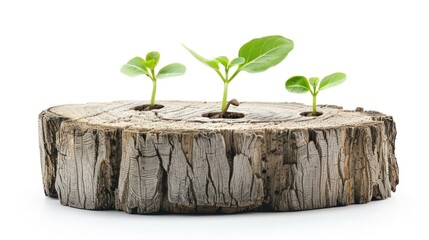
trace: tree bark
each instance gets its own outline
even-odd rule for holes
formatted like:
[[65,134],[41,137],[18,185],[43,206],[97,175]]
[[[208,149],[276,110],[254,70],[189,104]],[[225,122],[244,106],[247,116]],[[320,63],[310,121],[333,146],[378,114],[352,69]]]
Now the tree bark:
[[243,103],[238,107],[230,110],[243,113],[246,117],[237,119],[210,119],[201,116],[205,113],[218,110],[218,103],[189,102],[159,102],[166,107],[150,111],[138,111],[133,109],[143,104],[138,102],[121,102],[58,106],[43,111],[39,117],[39,132],[43,181],[45,194],[51,197],[57,197],[63,205],[86,209],[114,209],[141,214],[162,212],[183,213],[230,213],[246,211],[295,211],[346,205],[390,197],[399,181],[395,149],[396,128],[392,117],[373,111],[347,111],[335,106],[318,106],[323,116],[315,117],[304,117],[299,114],[312,107],[293,103]]

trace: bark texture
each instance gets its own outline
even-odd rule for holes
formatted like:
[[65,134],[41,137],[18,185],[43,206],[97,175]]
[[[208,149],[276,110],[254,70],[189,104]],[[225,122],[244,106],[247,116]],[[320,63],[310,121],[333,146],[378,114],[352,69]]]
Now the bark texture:
[[57,197],[63,205],[86,209],[116,209],[131,213],[145,214],[162,212],[183,213],[231,213],[245,211],[295,211],[346,205],[390,197],[399,182],[399,175],[395,152],[396,127],[392,118],[377,112],[347,111],[335,106],[320,106],[319,110],[324,114],[319,117],[303,117],[299,113],[310,110],[309,106],[291,103],[243,103],[233,111],[244,113],[246,117],[239,119],[209,119],[201,116],[205,113],[217,110],[218,103],[177,102],[161,102],[165,108],[149,111],[137,111],[133,108],[143,104],[138,102],[95,103],[80,105],[67,105],[50,108],[39,115],[39,133],[43,181],[45,194],[51,197]]

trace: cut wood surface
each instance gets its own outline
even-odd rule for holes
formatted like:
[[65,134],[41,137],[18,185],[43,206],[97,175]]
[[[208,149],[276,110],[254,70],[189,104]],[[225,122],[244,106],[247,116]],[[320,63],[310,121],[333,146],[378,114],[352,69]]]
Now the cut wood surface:
[[231,107],[230,111],[243,113],[246,117],[238,119],[211,119],[201,116],[205,113],[217,111],[220,103],[168,101],[160,102],[165,108],[148,111],[138,111],[133,109],[144,104],[134,100],[108,103],[94,103],[53,107],[42,112],[39,117],[40,150],[44,190],[47,196],[58,198],[63,205],[86,209],[116,209],[131,213],[154,213],[161,212],[184,213],[230,213],[246,211],[295,211],[362,203],[389,197],[399,181],[395,150],[396,127],[392,117],[373,111],[347,111],[335,106],[318,106],[323,116],[315,117],[303,117],[299,113],[312,110],[310,106],[293,103],[241,103],[239,107]]

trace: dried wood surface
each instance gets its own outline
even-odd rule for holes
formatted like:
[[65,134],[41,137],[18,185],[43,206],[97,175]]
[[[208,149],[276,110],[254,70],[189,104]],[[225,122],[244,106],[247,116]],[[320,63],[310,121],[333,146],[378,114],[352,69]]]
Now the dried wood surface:
[[399,181],[395,150],[396,127],[392,118],[377,112],[346,111],[334,106],[319,106],[324,115],[317,117],[302,117],[299,113],[310,110],[309,106],[292,103],[243,103],[238,107],[229,110],[244,113],[246,117],[239,119],[210,119],[202,117],[203,113],[217,110],[219,103],[187,102],[160,102],[165,108],[149,111],[137,111],[132,108],[143,104],[139,102],[123,101],[110,103],[95,103],[53,107],[42,112],[39,117],[39,128],[42,171],[45,195],[59,198],[61,204],[84,209],[116,209],[131,213],[152,213],[163,212],[186,213],[231,213],[245,211],[295,211],[362,203],[389,197]]

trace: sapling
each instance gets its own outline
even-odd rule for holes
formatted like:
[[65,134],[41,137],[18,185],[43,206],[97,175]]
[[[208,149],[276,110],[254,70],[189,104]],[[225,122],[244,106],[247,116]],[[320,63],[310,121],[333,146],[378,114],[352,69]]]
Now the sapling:
[[303,93],[310,92],[312,96],[312,116],[318,116],[316,106],[317,100],[317,96],[320,91],[340,84],[346,80],[346,74],[339,72],[331,74],[325,77],[319,82],[319,78],[315,77],[307,78],[303,76],[294,76],[288,79],[285,84],[286,89],[290,92],[297,93]]
[[[227,104],[228,86],[231,81],[236,77],[239,72],[244,71],[251,73],[262,72],[280,63],[288,54],[293,48],[293,41],[278,35],[276,36],[268,36],[254,39],[243,45],[240,49],[237,57],[231,60],[224,56],[222,56],[212,59],[207,59],[201,56],[189,48],[183,45],[196,59],[210,67],[217,73],[224,83],[224,88],[221,109],[222,113],[227,111]],[[223,66],[223,73],[221,72],[220,67]],[[231,71],[231,69],[235,69],[235,71]]]
[[160,69],[156,75],[155,72],[155,68],[159,62],[160,56],[159,52],[153,51],[146,54],[146,59],[137,56],[128,61],[123,67],[122,65],[121,72],[128,76],[133,77],[141,75],[145,75],[149,77],[152,81],[153,86],[150,104],[150,109],[153,109],[155,106],[155,100],[157,79],[159,79],[176,76],[182,75],[186,72],[186,68],[183,64],[177,63],[168,64]]

